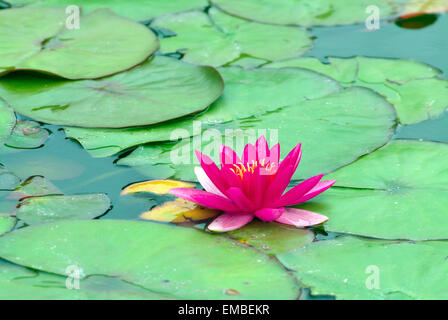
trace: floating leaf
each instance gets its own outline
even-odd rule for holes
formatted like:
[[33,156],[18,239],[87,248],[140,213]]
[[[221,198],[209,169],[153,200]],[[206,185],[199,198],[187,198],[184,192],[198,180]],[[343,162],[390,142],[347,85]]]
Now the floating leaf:
[[[57,274],[64,275],[68,265],[76,265],[82,268],[83,276],[96,275],[100,274],[118,277],[124,281],[135,284],[159,294],[184,299],[296,299],[299,289],[296,283],[290,276],[277,262],[258,252],[221,237],[215,237],[197,230],[154,223],[116,220],[94,220],[90,221],[69,221],[29,227],[14,231],[0,238],[0,257],[33,268]],[[231,296],[224,294],[229,288],[239,292],[239,296]]]
[[33,121],[27,121],[18,121],[15,126],[10,137],[5,143],[7,147],[17,148],[22,149],[30,149],[37,148],[43,145],[47,139],[49,135],[49,131],[45,129],[41,128],[39,124]]
[[108,7],[121,16],[140,21],[150,19],[164,14],[190,10],[197,8],[209,6],[207,0],[171,0],[167,1],[153,0],[133,0],[119,1],[89,0],[8,0],[8,2],[16,6],[41,7],[53,7],[57,6],[66,7],[72,5],[82,6],[82,12],[89,12],[99,8]]
[[282,254],[302,247],[310,243],[314,240],[314,233],[308,229],[301,229],[285,225],[274,223],[269,223],[258,221],[254,221],[242,228],[234,231],[228,232],[228,235],[240,242],[244,243],[271,254]]
[[177,188],[194,188],[195,184],[183,181],[173,180],[152,180],[150,181],[146,181],[133,184],[128,186],[122,190],[121,195],[133,193],[144,192],[149,192],[161,195],[169,194],[170,189]]
[[368,16],[365,9],[371,6],[376,6],[381,13],[381,17],[383,18],[392,16],[396,11],[396,7],[385,0],[304,0],[300,1],[292,0],[246,0],[243,2],[239,0],[212,0],[211,2],[226,12],[239,17],[264,23],[275,24],[308,26],[317,25],[324,25],[326,26],[351,24],[364,22]]
[[303,154],[300,168],[293,177],[297,179],[332,171],[355,160],[361,155],[369,153],[387,142],[393,134],[395,127],[395,113],[391,105],[376,93],[367,88],[353,87],[324,97],[293,104],[278,105],[278,110],[236,121],[226,123],[222,128],[227,130],[224,136],[217,130],[176,143],[141,146],[129,155],[119,160],[117,164],[141,167],[147,175],[157,175],[163,170],[168,173],[168,177],[195,182],[194,167],[198,164],[193,149],[199,149],[217,162],[221,143],[228,145],[241,154],[246,140],[253,142],[262,133],[268,137],[271,129],[281,146],[281,154],[283,158],[298,142],[302,143]]
[[159,17],[152,22],[151,27],[160,28],[172,31],[175,35],[161,39],[161,52],[182,52],[183,60],[198,64],[220,66],[239,58],[242,54],[271,61],[281,60],[299,56],[311,48],[312,42],[309,32],[305,29],[291,26],[277,26],[262,24],[241,19],[226,14],[212,7],[207,14],[201,11],[194,11]]
[[[147,142],[166,141],[173,139],[184,138],[201,134],[202,129],[216,128],[220,124],[276,110],[281,107],[292,105],[308,99],[314,99],[339,90],[340,86],[335,81],[317,73],[306,70],[291,69],[285,70],[244,70],[236,67],[232,68],[221,68],[220,72],[226,82],[226,88],[223,96],[219,99],[205,112],[190,118],[186,118],[147,128],[105,129],[66,128],[67,136],[77,140],[94,156],[100,157],[109,156],[127,148]],[[191,99],[190,93],[180,96],[185,100]],[[200,121],[202,127],[196,128],[193,121]],[[170,101],[176,97],[166,94]],[[185,83],[178,84],[186,87]],[[162,111],[157,109],[158,114]]]
[[325,64],[314,58],[304,58],[292,59],[266,65],[270,68],[295,67],[305,68],[325,74],[337,80],[345,87],[356,85],[370,88],[385,96],[396,108],[400,122],[404,124],[414,123],[438,116],[447,109],[446,102],[448,98],[448,80],[438,78],[441,72],[433,67],[416,61],[401,59],[383,59],[358,56],[354,58],[329,58],[329,63]]
[[[79,281],[79,287],[75,287],[76,279],[67,278],[67,273],[63,276],[38,271],[10,263],[0,259],[0,299],[9,300],[33,300],[37,299],[42,300],[76,300],[102,300],[151,299],[170,299],[168,297],[152,292],[126,282],[118,278],[99,275],[94,275]],[[68,289],[67,284],[73,286],[72,290]],[[76,266],[72,269],[66,269],[74,271]]]
[[61,194],[62,192],[49,180],[42,176],[32,176],[27,179],[20,184],[8,197],[8,199],[14,199],[18,200],[25,197],[34,196],[40,196],[52,194]]
[[17,112],[30,117],[47,123],[88,127],[126,127],[152,124],[176,118],[203,110],[221,95],[224,85],[219,73],[212,67],[199,67],[170,58],[164,57],[156,57],[133,69],[113,76],[96,80],[66,81],[46,78],[36,75],[13,75],[0,79],[0,95],[6,99]]
[[[19,9],[0,10],[0,43],[7,44],[0,47],[0,68],[7,69],[7,72],[15,70],[35,70],[60,76],[69,79],[85,79],[102,77],[128,69],[146,60],[158,47],[158,41],[155,35],[145,26],[118,16],[108,9],[100,9],[80,18],[80,27],[72,29],[66,27],[67,16],[64,8],[19,8]],[[41,28],[35,28],[35,21],[41,21],[45,21]]]
[[26,198],[20,201],[17,207],[16,216],[25,223],[29,225],[52,222],[60,220],[71,220],[92,219],[105,213],[110,207],[110,201],[106,194],[80,194],[78,195],[51,195],[32,197]]
[[400,13],[402,17],[410,16],[414,16],[419,14],[438,13],[444,13],[448,11],[448,2],[445,0],[409,0],[405,5],[404,10]]
[[311,287],[312,294],[329,294],[341,299],[377,299],[382,300],[389,299],[393,300],[404,299],[448,299],[448,280],[444,276],[448,271],[446,256],[448,249],[448,242],[437,241],[413,243],[409,242],[396,242],[364,239],[346,236],[348,237],[339,237],[334,240],[316,242],[302,249],[279,256],[280,261],[288,268],[293,270],[297,278],[306,286]]
[[221,211],[201,207],[191,202],[179,198],[175,200],[163,203],[163,204],[141,214],[140,218],[147,220],[166,222],[179,223],[187,222],[191,221],[195,222],[209,219],[219,214]]
[[14,127],[16,122],[16,118],[14,113],[12,109],[2,100],[0,98],[0,145],[4,143],[9,137]]
[[305,203],[301,208],[325,214],[329,219],[324,226],[327,231],[347,233],[387,239],[409,239],[416,240],[439,239],[448,239],[448,216],[445,211],[448,204],[448,172],[445,165],[448,160],[448,145],[443,143],[423,142],[408,140],[395,140],[382,148],[335,172],[326,178],[337,180],[336,185],[344,188],[332,188],[317,200]]
[[2,214],[0,214],[0,235],[2,235],[12,230],[16,223],[16,219],[13,217],[8,215]]

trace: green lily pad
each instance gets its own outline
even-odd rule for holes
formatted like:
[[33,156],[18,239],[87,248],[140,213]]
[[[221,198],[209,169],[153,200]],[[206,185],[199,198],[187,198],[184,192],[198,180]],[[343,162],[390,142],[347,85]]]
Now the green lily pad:
[[[74,279],[69,279],[70,272],[64,276],[38,271],[14,264],[8,262],[4,260],[0,260],[0,299],[7,300],[71,300],[110,300],[117,299],[121,300],[132,299],[169,299],[169,298],[131,284],[124,281],[118,278],[99,275],[95,275],[79,281],[79,286],[76,290]],[[67,282],[74,287],[70,291],[67,287]]]
[[340,237],[333,240],[316,242],[304,248],[279,256],[280,261],[288,268],[293,270],[297,278],[306,286],[311,287],[312,294],[327,294],[334,295],[340,299],[359,299],[363,300],[376,299],[381,300],[390,299],[394,300],[405,299],[448,299],[448,281],[445,276],[448,271],[448,263],[446,258],[448,247],[448,242],[442,241],[418,242],[419,243],[363,239],[354,237]]
[[[108,9],[100,9],[80,18],[80,29],[70,29],[66,27],[67,15],[64,8],[19,8],[0,11],[0,43],[7,44],[0,47],[0,67],[8,71],[19,70],[35,70],[60,76],[69,79],[84,79],[104,77],[130,68],[146,60],[158,47],[157,37],[145,26],[118,16]],[[35,21],[42,21],[46,22],[39,28],[35,28]]]
[[217,130],[176,143],[152,144],[139,147],[129,155],[119,160],[116,164],[139,167],[150,176],[158,176],[163,169],[170,177],[182,180],[195,181],[194,166],[199,165],[193,150],[198,149],[211,156],[216,163],[219,158],[219,145],[223,143],[235,149],[241,155],[246,142],[254,142],[257,137],[263,134],[267,136],[268,141],[273,138],[268,130],[276,130],[274,134],[281,146],[281,157],[285,157],[288,152],[301,141],[303,154],[300,166],[293,178],[300,179],[323,173],[327,173],[347,164],[385,144],[394,133],[396,118],[392,106],[379,95],[367,88],[353,87],[323,97],[289,105],[279,106],[278,110],[259,114],[255,116],[227,123],[222,126],[222,132]]
[[231,237],[242,243],[252,246],[267,253],[276,255],[285,253],[300,248],[314,241],[314,233],[308,229],[302,229],[275,223],[269,223],[258,221],[254,221],[243,228],[226,233]]
[[247,19],[264,23],[290,25],[297,25],[308,26],[319,25],[326,26],[352,24],[364,22],[369,15],[366,12],[366,8],[370,6],[376,6],[381,14],[381,18],[391,17],[396,11],[396,7],[385,0],[304,0],[300,1],[292,0],[245,0],[244,2],[237,0],[212,0],[211,2],[216,5],[221,9],[233,15]]
[[0,214],[0,235],[2,235],[12,230],[16,223],[16,219],[13,217],[8,215]]
[[102,215],[110,208],[110,200],[106,194],[80,194],[78,195],[55,195],[35,196],[23,199],[19,203],[17,207],[16,214],[17,218],[29,225],[47,223],[62,220],[77,220],[92,219]]
[[207,0],[171,0],[167,1],[153,0],[128,0],[124,1],[120,0],[40,0],[8,0],[8,2],[15,6],[20,7],[24,6],[31,7],[53,7],[57,6],[66,7],[72,5],[82,6],[82,12],[89,12],[104,7],[108,7],[116,13],[124,17],[138,21],[147,20],[164,14],[190,10],[197,8],[205,7],[209,5]]
[[68,265],[76,265],[82,268],[82,277],[99,274],[119,277],[124,281],[137,285],[162,295],[168,295],[174,298],[191,299],[295,299],[300,291],[296,282],[277,262],[250,248],[240,245],[233,241],[207,234],[197,230],[154,223],[113,220],[95,220],[91,221],[69,221],[29,227],[14,231],[0,238],[0,257],[36,269],[63,275]]
[[347,233],[387,239],[407,239],[416,240],[439,239],[448,239],[448,216],[446,212],[448,189],[447,181],[448,175],[445,164],[448,159],[448,145],[443,143],[424,142],[408,140],[395,140],[384,147],[333,173],[327,178],[336,179],[336,185],[344,188],[334,187],[320,197],[301,206],[301,208],[322,213],[330,218],[324,225],[327,231]]
[[401,124],[409,124],[418,122],[438,116],[447,109],[446,102],[448,98],[448,80],[439,78],[442,72],[431,66],[415,61],[403,59],[393,59],[371,58],[359,56],[352,58],[328,58],[329,63],[323,63],[317,59],[310,57],[286,60],[265,65],[270,68],[296,67],[305,68],[325,74],[340,82],[345,87],[356,85],[370,88],[385,96],[387,100],[395,106]]
[[49,136],[49,131],[40,127],[40,126],[37,122],[31,121],[25,120],[27,121],[18,121],[15,126],[10,137],[5,143],[6,147],[22,149],[30,149],[37,148],[43,145]]
[[14,174],[6,169],[1,163],[0,165],[0,190],[12,190],[18,186],[20,182],[20,178],[19,178]]
[[4,143],[9,137],[14,127],[16,122],[16,118],[14,112],[4,101],[0,99],[0,145]]
[[16,199],[18,200],[22,198],[33,196],[40,196],[52,194],[63,194],[51,181],[46,178],[42,176],[32,176],[27,179],[20,184],[8,197],[8,199]]
[[309,32],[303,28],[291,26],[277,26],[262,24],[241,19],[228,15],[212,7],[207,14],[201,11],[194,11],[160,17],[152,22],[151,27],[160,28],[172,31],[175,35],[161,39],[161,52],[181,52],[185,61],[205,65],[220,66],[229,63],[243,55],[273,61],[287,59],[300,56],[311,48],[312,40]]
[[[99,157],[109,156],[133,146],[149,142],[170,141],[174,134],[174,139],[183,138],[201,134],[202,129],[215,128],[217,124],[223,124],[230,121],[245,118],[266,112],[273,111],[281,107],[292,105],[307,99],[313,99],[340,90],[339,84],[325,76],[307,70],[289,69],[276,70],[272,69],[262,70],[250,70],[246,71],[236,67],[219,69],[225,81],[226,87],[223,96],[219,99],[205,112],[190,118],[185,118],[155,126],[142,128],[108,129],[65,128],[68,137],[78,140],[89,152],[92,156]],[[194,120],[200,122],[202,128],[195,129]],[[184,99],[191,99],[185,95]]]
[[4,97],[17,112],[40,121],[54,124],[87,127],[127,127],[154,124],[200,111],[204,109],[220,96],[224,86],[223,81],[216,69],[209,67],[201,67],[182,62],[175,59],[160,56],[152,59],[133,69],[113,76],[97,80],[91,80],[69,81],[45,78],[37,75],[13,75],[0,79],[0,96]]

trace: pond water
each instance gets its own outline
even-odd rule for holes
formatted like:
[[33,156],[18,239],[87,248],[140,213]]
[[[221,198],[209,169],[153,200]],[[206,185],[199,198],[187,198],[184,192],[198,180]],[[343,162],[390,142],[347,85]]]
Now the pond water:
[[[105,193],[111,198],[112,209],[99,219],[121,219],[138,220],[141,213],[162,202],[167,200],[167,196],[161,197],[149,194],[126,196],[120,196],[121,190],[127,185],[141,181],[159,178],[155,176],[149,177],[132,168],[116,165],[115,161],[120,155],[103,158],[92,158],[76,141],[67,139],[60,126],[41,124],[52,133],[43,147],[31,150],[21,150],[0,156],[0,162],[23,178],[33,175],[42,175],[48,178],[64,193]],[[335,27],[316,27],[311,29],[315,39],[313,48],[304,56],[313,56],[325,61],[327,56],[342,57],[350,57],[360,55],[389,58],[408,58],[427,63],[448,73],[448,60],[446,56],[448,49],[448,15],[441,15],[434,24],[420,29],[407,29],[399,27],[393,22],[382,22],[380,29],[375,31],[367,31],[364,25],[358,25]],[[448,113],[437,118],[412,125],[397,128],[395,139],[405,138],[420,139],[442,142],[448,142]],[[318,239],[327,239],[335,235],[319,234]]]

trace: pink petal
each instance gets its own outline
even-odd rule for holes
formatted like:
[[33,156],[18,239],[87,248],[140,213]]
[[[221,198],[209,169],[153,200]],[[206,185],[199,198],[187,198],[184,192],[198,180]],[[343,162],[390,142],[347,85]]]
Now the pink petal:
[[223,145],[221,145],[220,149],[220,153],[221,167],[222,169],[225,165],[226,166],[234,164],[241,163],[240,159],[234,150],[227,146]]
[[315,225],[320,224],[328,220],[326,216],[309,211],[293,208],[285,208],[283,214],[278,218],[274,221],[281,223],[291,225],[298,227],[303,227]]
[[299,203],[299,199],[315,187],[323,176],[323,174],[321,174],[308,179],[297,185],[291,189],[282,196],[281,196],[280,200],[273,205],[274,207],[287,206],[293,205]]
[[249,143],[245,146],[243,153],[241,160],[242,160],[243,164],[252,163],[252,162],[257,160],[256,147],[253,145]]
[[272,163],[276,163],[277,164],[279,163],[280,155],[280,144],[278,143],[272,147],[270,151],[269,158],[268,160]]
[[322,193],[331,187],[336,181],[337,180],[329,180],[325,181],[321,181],[312,189],[299,199],[298,200],[295,204],[301,203],[306,201]]
[[219,169],[210,157],[201,153],[200,151],[196,150],[195,151],[196,155],[200,163],[201,167],[202,167],[206,174],[216,187],[223,193],[225,193],[224,190],[228,188],[226,181],[222,175]]
[[253,210],[254,207],[252,203],[246,196],[243,191],[239,188],[233,187],[230,188],[225,191],[229,198],[240,210],[245,212]]
[[260,161],[269,157],[269,149],[267,141],[264,135],[261,135],[257,140],[255,144],[256,151],[257,161]]
[[228,212],[221,215],[215,219],[212,223],[208,225],[208,229],[215,232],[224,232],[234,230],[242,227],[252,221],[255,215],[248,213]]
[[207,175],[202,167],[195,167],[194,170],[197,178],[199,182],[206,191],[223,197],[227,198],[213,183]]
[[284,211],[285,208],[281,207],[282,208],[271,209],[273,208],[265,208],[258,210],[255,212],[255,216],[264,221],[272,221],[277,219],[281,216]]
[[238,209],[232,201],[228,199],[206,191],[188,188],[174,188],[170,190],[172,194],[181,198],[195,203],[208,208],[221,210],[226,211],[238,211]]

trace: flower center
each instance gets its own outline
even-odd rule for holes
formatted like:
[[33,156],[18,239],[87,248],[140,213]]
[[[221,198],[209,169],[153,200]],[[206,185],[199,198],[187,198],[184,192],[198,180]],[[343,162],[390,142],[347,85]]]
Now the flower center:
[[257,161],[253,160],[251,163],[243,164],[244,163],[233,164],[233,168],[229,169],[242,180],[246,172],[253,174],[254,174],[256,168],[259,167],[263,169],[264,169],[263,175],[270,175],[275,173],[276,163],[271,163],[270,161],[266,161],[265,159],[260,160],[262,161]]

